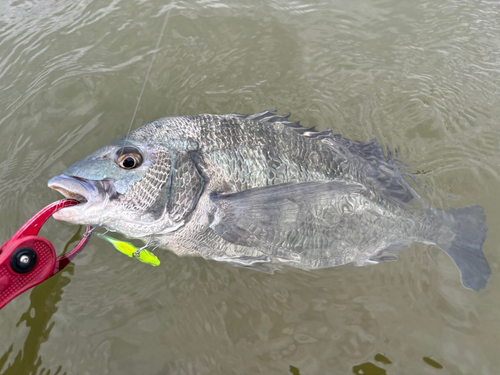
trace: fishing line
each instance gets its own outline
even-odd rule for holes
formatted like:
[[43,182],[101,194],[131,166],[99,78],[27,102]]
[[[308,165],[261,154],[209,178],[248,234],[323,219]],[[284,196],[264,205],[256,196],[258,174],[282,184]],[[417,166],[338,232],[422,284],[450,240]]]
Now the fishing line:
[[[168,21],[170,12],[171,8],[170,6],[166,14],[156,46],[151,62],[144,81],[138,100],[136,105],[130,125],[127,134],[124,144],[124,146],[127,144],[128,138],[130,132],[138,110],[145,88],[147,82],[157,53]],[[123,155],[123,148],[122,153]]]

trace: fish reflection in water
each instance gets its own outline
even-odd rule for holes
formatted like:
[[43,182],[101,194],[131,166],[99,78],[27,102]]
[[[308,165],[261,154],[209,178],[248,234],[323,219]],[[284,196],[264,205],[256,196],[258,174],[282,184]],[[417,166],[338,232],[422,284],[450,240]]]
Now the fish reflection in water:
[[478,205],[446,211],[432,207],[412,189],[390,153],[387,157],[377,140],[366,143],[349,140],[330,131],[314,131],[271,111],[250,115],[201,115],[163,118],[149,123],[87,156],[50,181],[49,186],[67,197],[78,199],[83,203],[58,211],[55,218],[82,225],[99,225],[133,238],[140,238],[169,249],[179,255],[199,256],[251,266],[259,263],[286,264],[305,269],[314,269],[351,264],[359,266],[396,258],[397,252],[415,242],[434,244],[446,252],[460,269],[463,286],[477,291],[486,285],[491,270],[482,252],[486,231],[484,209]]

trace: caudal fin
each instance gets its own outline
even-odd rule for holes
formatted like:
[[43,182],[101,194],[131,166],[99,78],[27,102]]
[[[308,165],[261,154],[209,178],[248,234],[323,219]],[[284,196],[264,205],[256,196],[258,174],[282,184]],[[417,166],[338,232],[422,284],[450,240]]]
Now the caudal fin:
[[487,283],[491,270],[489,265],[482,251],[482,246],[485,240],[487,229],[485,222],[484,207],[477,205],[446,211],[449,220],[451,220],[451,228],[455,235],[451,245],[447,244],[443,245],[438,242],[437,245],[445,251],[451,258],[460,270],[462,283],[467,288],[472,289],[477,291],[485,287]]

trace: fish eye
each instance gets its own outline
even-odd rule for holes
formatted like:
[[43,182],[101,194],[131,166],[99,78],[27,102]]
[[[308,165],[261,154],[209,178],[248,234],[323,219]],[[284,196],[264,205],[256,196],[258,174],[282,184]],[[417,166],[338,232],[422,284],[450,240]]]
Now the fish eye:
[[133,148],[127,147],[126,148],[119,150],[117,154],[118,154],[117,164],[124,169],[133,169],[139,166],[142,162],[142,156],[139,151]]

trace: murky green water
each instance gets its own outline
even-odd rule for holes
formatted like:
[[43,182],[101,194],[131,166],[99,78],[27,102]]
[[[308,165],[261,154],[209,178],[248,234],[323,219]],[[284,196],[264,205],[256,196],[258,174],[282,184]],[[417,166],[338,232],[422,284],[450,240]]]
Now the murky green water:
[[[415,245],[394,262],[359,268],[344,267],[311,272],[290,269],[270,275],[202,259],[180,258],[166,251],[158,253],[163,265],[155,268],[130,260],[96,237],[68,269],[13,301],[0,312],[0,370],[7,374],[498,374],[500,330],[499,266],[500,218],[500,5],[493,1],[300,1],[277,0],[264,2],[232,1],[15,1],[0,1],[0,240],[7,240],[33,213],[61,196],[45,187],[47,180],[90,152],[127,132],[164,20],[168,13],[167,25],[133,127],[163,116],[205,113],[249,113],[275,108],[320,129],[329,127],[347,137],[367,141],[374,137],[400,154],[423,187],[422,192],[434,206],[446,208],[478,204],[485,206],[489,230],[484,251],[493,271],[487,288],[479,293],[462,288],[457,268],[443,252],[432,246]],[[60,251],[78,236],[78,228],[52,221],[45,233]]]

